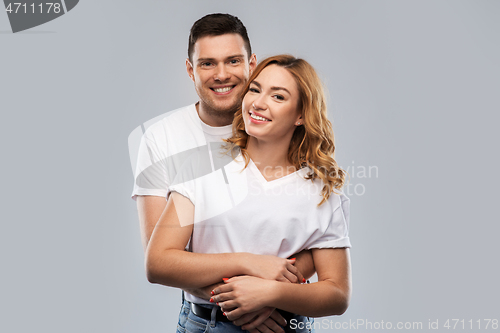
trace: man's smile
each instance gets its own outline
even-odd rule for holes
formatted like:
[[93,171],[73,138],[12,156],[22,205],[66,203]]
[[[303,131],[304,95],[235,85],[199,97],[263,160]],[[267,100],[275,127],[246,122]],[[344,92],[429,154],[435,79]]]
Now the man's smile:
[[233,88],[237,85],[230,85],[232,86],[228,86],[213,88],[209,88],[217,94],[226,94],[233,90]]

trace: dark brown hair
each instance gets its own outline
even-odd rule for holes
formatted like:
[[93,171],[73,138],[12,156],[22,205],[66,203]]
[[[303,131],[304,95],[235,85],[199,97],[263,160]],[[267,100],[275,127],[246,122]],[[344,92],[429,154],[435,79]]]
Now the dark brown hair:
[[196,21],[191,28],[189,37],[188,48],[188,58],[192,63],[192,54],[193,54],[196,41],[200,38],[208,36],[218,36],[226,34],[237,34],[241,36],[244,42],[249,60],[252,54],[251,47],[246,28],[240,20],[235,16],[228,14],[215,13],[217,14],[210,14],[203,17]]

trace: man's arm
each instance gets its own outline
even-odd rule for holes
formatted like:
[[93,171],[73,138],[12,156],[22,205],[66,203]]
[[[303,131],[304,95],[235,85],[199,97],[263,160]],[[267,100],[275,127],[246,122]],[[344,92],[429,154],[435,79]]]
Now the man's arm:
[[167,201],[166,198],[157,196],[137,196],[136,200],[139,218],[140,225],[141,239],[143,247],[144,252],[146,252],[147,246],[148,244],[154,229],[158,221],[166,206]]
[[189,199],[178,193],[172,193],[162,214],[153,232],[146,251],[146,268],[149,282],[181,288],[199,288],[222,281],[223,278],[240,275],[249,275],[271,280],[297,282],[298,271],[293,265],[294,261],[270,255],[259,255],[248,253],[215,253],[211,254],[186,252],[185,250],[193,230],[194,206]]
[[[166,206],[167,201],[165,198],[156,196],[138,196],[136,198],[139,217],[141,238],[144,251],[145,252],[154,229],[158,221]],[[197,297],[208,300],[210,299],[212,290],[223,283],[221,282],[200,288],[192,289],[182,289],[185,291]]]
[[[137,196],[137,206],[139,215],[141,238],[144,251],[146,251],[149,242],[154,229],[162,214],[165,209],[167,201],[165,198],[156,196]],[[310,251],[305,250],[292,257],[296,257],[295,267],[301,272],[305,279],[311,278],[315,271],[314,265]],[[184,290],[198,297],[209,300],[211,291],[219,284],[216,284],[197,289],[186,289]]]

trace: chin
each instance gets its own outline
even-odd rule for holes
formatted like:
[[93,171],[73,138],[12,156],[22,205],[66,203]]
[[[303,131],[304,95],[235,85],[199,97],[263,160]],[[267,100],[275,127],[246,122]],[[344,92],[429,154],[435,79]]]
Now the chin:
[[238,108],[240,104],[240,102],[238,101],[227,101],[229,102],[219,103],[214,103],[213,105],[213,109],[222,113],[235,113]]
[[262,137],[261,132],[260,134],[258,130],[256,130],[250,126],[250,127],[245,126],[245,130],[248,135],[256,139],[260,139]]

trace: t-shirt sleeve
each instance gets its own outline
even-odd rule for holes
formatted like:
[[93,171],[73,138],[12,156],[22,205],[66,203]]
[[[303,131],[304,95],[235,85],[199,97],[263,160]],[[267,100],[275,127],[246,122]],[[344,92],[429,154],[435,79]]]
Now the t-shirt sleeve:
[[165,155],[167,154],[159,147],[154,138],[148,130],[143,136],[142,135],[138,153],[137,163],[134,186],[132,197],[135,201],[136,195],[159,196],[166,197],[170,182]]
[[317,248],[342,248],[346,247],[350,248],[351,246],[348,234],[349,230],[350,199],[343,194],[344,193],[339,194],[332,193],[329,203],[333,211],[330,216],[330,220],[324,234],[314,241],[307,247],[308,249]]
[[197,182],[197,167],[200,163],[200,151],[197,151],[189,156],[180,168],[179,172],[175,176],[170,185],[167,192],[167,199],[172,192],[176,192],[182,195],[187,198],[195,205],[196,203],[195,197],[196,191],[196,187],[200,185]]
[[187,182],[173,185],[168,189],[167,198],[173,192],[179,193],[180,194],[187,198],[195,205],[195,185],[194,181],[191,181]]

